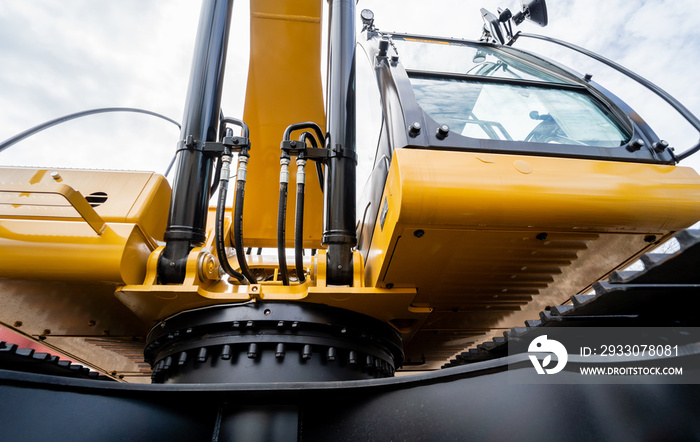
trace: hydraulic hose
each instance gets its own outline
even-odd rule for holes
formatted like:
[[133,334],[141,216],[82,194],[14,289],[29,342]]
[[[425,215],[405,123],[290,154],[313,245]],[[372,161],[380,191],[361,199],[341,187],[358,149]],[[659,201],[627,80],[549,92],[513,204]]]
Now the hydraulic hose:
[[225,272],[239,281],[240,283],[245,284],[249,282],[243,274],[234,270],[230,265],[226,251],[223,228],[224,229],[225,208],[228,184],[230,176],[230,165],[232,158],[228,148],[221,157],[220,162],[222,164],[219,182],[219,196],[216,210],[215,233],[215,242],[216,250],[221,265]]
[[289,280],[287,268],[285,244],[286,240],[285,236],[286,220],[287,190],[289,179],[289,168],[290,158],[284,152],[280,160],[281,169],[280,174],[279,199],[278,210],[277,229],[278,263],[282,282],[284,286],[289,286]]
[[234,245],[241,272],[251,283],[255,283],[257,280],[250,270],[247,263],[243,241],[242,227],[246,177],[247,173],[247,163],[249,158],[248,149],[244,148],[238,155],[239,167],[238,166],[234,213],[234,220],[233,224],[234,230]]
[[321,143],[325,140],[325,136],[323,132],[317,124],[313,122],[304,122],[300,123],[296,123],[291,125],[286,128],[282,138],[285,140],[291,140],[291,133],[296,130],[303,129],[309,129],[313,130],[316,136]]
[[297,167],[297,184],[296,207],[295,230],[295,263],[297,276],[300,283],[304,283],[305,279],[303,260],[303,226],[304,204],[305,171],[306,159],[301,156],[299,156],[296,161]]
[[[304,191],[306,156],[306,140],[310,141],[313,147],[317,147],[319,142],[325,141],[324,133],[316,123],[310,122],[304,122],[289,125],[283,134],[282,153],[280,157],[280,183],[277,228],[278,261],[280,272],[280,277],[284,286],[289,285],[289,278],[286,259],[286,211],[289,176],[290,153],[285,146],[286,141],[291,141],[291,135],[295,130],[306,129],[311,129],[314,133],[306,131],[302,133],[299,139],[302,148],[297,151],[298,156],[297,163],[297,194],[295,228],[295,265],[299,283],[305,281],[303,262],[303,223]],[[322,170],[318,166],[319,178],[322,184]],[[294,142],[289,144],[294,147]]]
[[209,195],[209,199],[213,196],[216,189],[219,185],[221,177],[221,173],[222,165],[223,160],[220,157],[217,161],[214,175],[212,184],[210,188]]
[[324,190],[324,175],[322,163],[316,162],[316,169],[318,178],[320,185],[321,191],[323,194]]
[[[303,224],[304,206],[305,184],[305,168],[307,161],[303,150],[301,151],[296,161],[297,167],[297,188],[296,207],[295,230],[295,264],[297,276],[300,283],[305,282],[305,275],[303,263]],[[318,148],[317,139],[309,132],[303,132],[299,139],[305,148],[307,140],[311,143],[312,148]],[[318,162],[316,167],[321,167]]]
[[[247,175],[247,165],[249,158],[248,150],[250,146],[248,143],[247,147],[243,147],[238,155],[238,166],[234,210],[233,225],[234,247],[236,251],[237,258],[241,272],[236,272],[228,266],[232,273],[224,267],[224,270],[232,276],[236,278],[236,274],[243,276],[248,283],[255,283],[257,280],[248,267],[243,241],[242,227],[245,190],[245,186]],[[230,129],[226,129],[226,124],[232,124],[240,127],[242,138],[249,139],[249,129],[246,123],[239,119],[228,117],[223,117],[223,113],[220,112],[220,133],[225,133],[230,137],[232,133]],[[223,173],[224,166],[222,167],[221,182],[219,201],[224,201],[224,205],[227,190],[230,170],[226,164],[226,174]],[[222,154],[222,162],[224,161],[224,157],[228,152],[229,156],[228,161],[230,165],[230,152],[227,147],[223,156]],[[221,229],[223,229],[223,209],[221,214]],[[227,259],[225,253],[225,248],[224,251],[222,262]],[[222,256],[218,249],[219,246],[217,241],[217,252]],[[217,222],[219,217],[219,211],[217,208]],[[224,245],[222,237],[221,242],[222,249]]]

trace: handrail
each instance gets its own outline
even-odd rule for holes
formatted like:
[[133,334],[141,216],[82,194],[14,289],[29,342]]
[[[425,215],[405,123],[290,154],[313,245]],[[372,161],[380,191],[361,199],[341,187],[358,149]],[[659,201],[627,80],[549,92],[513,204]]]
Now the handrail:
[[105,231],[107,227],[105,222],[81,193],[70,186],[66,184],[57,184],[55,189],[48,185],[33,185],[30,189],[23,185],[19,185],[10,183],[2,183],[2,187],[0,193],[15,193],[26,194],[30,193],[41,194],[54,194],[63,196],[95,232],[98,235],[102,235]]
[[[510,45],[520,37],[524,37],[538,39],[557,44],[585,55],[611,67],[621,73],[627,76],[651,91],[668,103],[696,129],[700,136],[700,120],[682,104],[672,96],[656,85],[643,77],[613,61],[593,52],[568,42],[554,38],[535,34],[530,34],[519,32],[512,39]],[[692,155],[700,150],[700,139],[698,143],[680,154],[673,155],[678,162]]]

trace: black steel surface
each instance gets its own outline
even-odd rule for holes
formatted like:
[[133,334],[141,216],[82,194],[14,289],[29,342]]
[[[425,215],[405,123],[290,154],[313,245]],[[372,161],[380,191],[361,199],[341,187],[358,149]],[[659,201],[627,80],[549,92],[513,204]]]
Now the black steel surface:
[[323,244],[328,246],[327,280],[329,285],[351,285],[353,274],[352,249],[357,241],[355,229],[356,195],[356,160],[354,153],[356,148],[355,117],[355,0],[331,0],[329,6],[329,34],[327,92],[326,110],[327,116],[326,128],[327,132],[326,147],[332,152],[326,163],[324,194],[324,230],[322,240]]
[[403,361],[400,336],[393,327],[366,316],[341,309],[308,303],[250,302],[246,303],[211,307],[177,314],[155,326],[150,332],[145,352],[146,360],[153,366],[153,382],[180,383],[237,383],[256,382],[323,381],[373,378],[391,376]]
[[184,280],[187,255],[193,246],[204,244],[205,232],[210,195],[209,191],[212,175],[213,155],[203,151],[205,142],[217,142],[221,98],[229,31],[233,0],[205,0],[202,5],[182,125],[180,141],[178,148],[169,216],[165,236],[166,246],[159,260],[158,267],[159,280],[163,283],[180,283]]
[[[408,377],[344,382],[150,385],[111,383],[60,378],[24,373],[0,371],[0,412],[3,417],[1,432],[6,440],[99,441],[194,440],[261,440],[346,441],[369,440],[431,441],[500,440],[526,441],[653,440],[698,440],[700,436],[700,389],[697,385],[643,384],[611,385],[535,385],[518,383],[527,368],[505,371],[512,357]],[[697,368],[700,356],[696,353],[685,358],[692,358]]]

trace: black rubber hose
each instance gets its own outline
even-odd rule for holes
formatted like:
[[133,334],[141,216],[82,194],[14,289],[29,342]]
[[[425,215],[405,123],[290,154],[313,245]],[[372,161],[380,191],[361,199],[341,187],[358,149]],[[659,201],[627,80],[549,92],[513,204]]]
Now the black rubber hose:
[[283,135],[284,140],[291,140],[291,133],[296,130],[303,129],[309,129],[313,130],[316,135],[318,139],[319,143],[323,143],[325,139],[325,135],[317,124],[313,122],[304,122],[300,123],[293,124],[287,127]]
[[297,276],[300,283],[304,283],[305,279],[303,261],[303,235],[304,201],[304,183],[297,183],[296,208],[295,231],[295,263]]
[[217,160],[215,171],[213,179],[213,182],[210,188],[209,197],[210,198],[213,196],[215,191],[217,187],[220,183],[221,171],[222,165],[222,161],[220,157]]
[[119,112],[126,112],[139,113],[153,116],[169,122],[175,125],[179,128],[182,126],[179,123],[163,115],[147,110],[136,108],[111,107],[109,108],[100,108],[83,111],[63,116],[43,123],[26,130],[0,143],[0,152],[26,138],[51,127],[65,122],[86,116],[102,113]]
[[256,283],[257,281],[248,266],[242,240],[243,238],[242,230],[243,212],[243,207],[245,192],[245,181],[243,180],[237,179],[234,213],[234,244],[241,272],[251,283]]
[[286,259],[285,240],[286,216],[287,194],[287,190],[288,184],[281,181],[279,189],[279,195],[278,214],[277,225],[278,229],[277,234],[278,262],[281,278],[284,286],[288,286],[289,282]]
[[322,165],[320,162],[316,162],[316,169],[319,182],[322,194],[324,191],[324,174]]
[[236,279],[243,284],[249,283],[248,282],[243,274],[236,271],[230,265],[226,251],[223,230],[225,215],[225,208],[228,184],[228,180],[220,180],[219,195],[216,211],[215,234],[215,244],[220,263],[225,272]]
[[[299,140],[306,144],[307,140],[310,142],[312,148],[318,148],[318,144],[312,133],[308,132],[303,132],[300,137]],[[316,161],[315,163],[317,174],[319,181],[321,191],[323,194],[324,188],[324,177],[323,168],[321,162]]]

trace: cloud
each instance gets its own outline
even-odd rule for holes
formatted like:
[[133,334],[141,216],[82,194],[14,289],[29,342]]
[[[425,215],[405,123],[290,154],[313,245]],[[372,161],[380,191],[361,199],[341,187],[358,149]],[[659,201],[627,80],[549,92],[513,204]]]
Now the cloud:
[[[0,141],[36,124],[67,113],[102,106],[136,106],[156,111],[181,120],[200,5],[189,0],[124,0],[117,2],[96,2],[88,0],[34,0],[30,2],[0,2]],[[642,74],[679,99],[694,113],[700,114],[700,84],[695,80],[700,69],[700,35],[694,27],[700,20],[700,11],[693,0],[660,1],[624,0],[548,0],[550,25],[543,29],[526,21],[522,30],[561,38],[598,52]],[[103,115],[58,126],[29,139],[0,154],[0,164],[38,164],[64,166],[128,168],[151,167],[163,172],[159,165],[168,162],[179,135],[165,123],[142,116],[113,116]],[[494,11],[500,6],[518,10],[520,3],[515,0],[468,2],[457,0],[418,1],[359,0],[357,9],[373,9],[376,25],[382,29],[472,39],[481,36],[481,6]],[[594,79],[630,103],[654,127],[658,134],[680,148],[696,143],[698,135],[657,100],[608,69],[562,48],[522,38],[515,47],[534,50],[583,72],[593,73]],[[223,106],[227,114],[241,117],[247,73],[248,45],[248,3],[241,0],[235,2]],[[147,153],[158,158],[146,161]],[[700,165],[700,159],[688,163]]]

